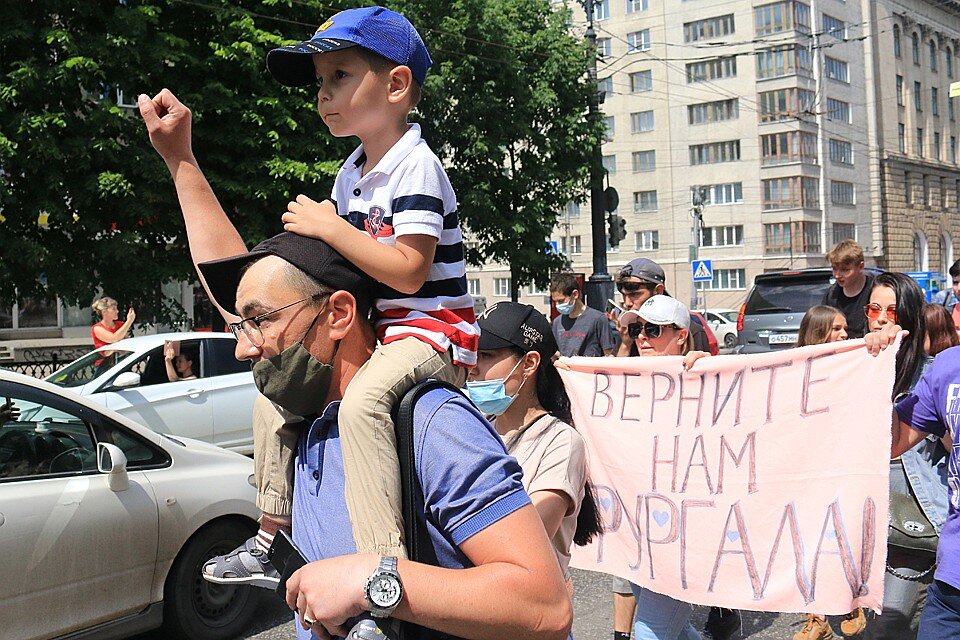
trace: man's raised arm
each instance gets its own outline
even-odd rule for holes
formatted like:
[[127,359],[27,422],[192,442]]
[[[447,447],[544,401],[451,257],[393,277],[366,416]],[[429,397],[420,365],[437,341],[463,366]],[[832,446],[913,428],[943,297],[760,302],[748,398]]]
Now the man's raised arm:
[[[191,112],[166,88],[151,99],[143,93],[138,98],[138,105],[152,144],[166,164],[173,178],[184,219],[191,256],[194,264],[245,253],[247,249],[240,235],[228,218],[199,167],[192,150],[191,137]],[[232,310],[224,310],[210,297],[228,323],[237,319]],[[198,275],[209,297],[210,291],[198,270]]]

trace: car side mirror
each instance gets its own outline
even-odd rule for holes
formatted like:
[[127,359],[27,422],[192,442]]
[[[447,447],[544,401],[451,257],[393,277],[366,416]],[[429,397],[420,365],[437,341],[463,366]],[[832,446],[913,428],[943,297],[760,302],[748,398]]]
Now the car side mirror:
[[129,479],[126,468],[127,464],[126,456],[120,448],[115,445],[101,442],[97,446],[97,461],[98,471],[106,476],[108,487],[115,492],[123,491],[129,488]]
[[135,387],[140,385],[141,379],[140,374],[131,371],[127,371],[118,375],[111,386],[115,388],[121,389]]

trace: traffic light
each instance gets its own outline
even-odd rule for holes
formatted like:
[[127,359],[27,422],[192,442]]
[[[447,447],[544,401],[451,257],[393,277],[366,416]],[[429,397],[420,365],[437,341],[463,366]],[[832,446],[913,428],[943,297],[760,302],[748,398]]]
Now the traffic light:
[[609,243],[611,247],[617,247],[621,241],[626,237],[626,220],[617,214],[611,214],[608,216],[609,230]]

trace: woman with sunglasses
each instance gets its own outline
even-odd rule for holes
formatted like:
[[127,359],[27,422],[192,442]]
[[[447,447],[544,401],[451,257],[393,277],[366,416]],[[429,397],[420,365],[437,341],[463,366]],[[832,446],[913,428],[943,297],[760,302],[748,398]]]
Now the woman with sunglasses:
[[[710,354],[703,351],[695,351],[690,331],[690,315],[686,306],[674,298],[664,295],[653,295],[635,308],[626,311],[620,315],[620,326],[634,342],[633,346],[639,357],[670,356],[684,356],[683,368],[689,369],[696,360]],[[628,582],[636,602],[633,623],[633,639],[638,640],[689,640],[701,638],[691,623],[692,605],[652,591]],[[714,615],[735,616],[734,611],[717,609]],[[619,581],[614,581],[615,594],[620,592]]]
[[[924,353],[925,321],[923,311],[925,301],[923,292],[912,278],[901,273],[884,273],[876,277],[870,296],[870,302],[864,308],[870,333],[879,333],[887,324],[898,324],[909,333],[902,340],[896,359],[896,373],[893,391],[894,398],[912,390],[923,371],[933,359]],[[888,545],[882,614],[867,624],[865,638],[872,640],[903,640],[916,637],[928,585],[932,582],[936,559],[933,554],[923,551],[914,551]],[[912,494],[916,497],[925,515],[939,532],[947,516],[946,452],[938,438],[930,436],[890,463],[890,494]]]
[[523,471],[522,482],[542,520],[570,589],[572,585],[569,574],[570,550],[573,543],[583,546],[602,531],[602,522],[587,475],[585,442],[574,428],[569,396],[551,358],[558,352],[550,321],[532,306],[510,302],[500,302],[488,308],[477,319],[481,330],[477,366],[471,370],[466,387],[467,394],[481,412],[487,416],[503,439],[508,453],[516,458]]

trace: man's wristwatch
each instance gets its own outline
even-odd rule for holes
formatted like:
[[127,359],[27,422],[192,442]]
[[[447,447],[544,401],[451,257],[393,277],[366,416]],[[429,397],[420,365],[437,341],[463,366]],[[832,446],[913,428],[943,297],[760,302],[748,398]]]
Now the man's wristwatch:
[[376,618],[385,618],[391,616],[403,597],[403,589],[401,580],[397,570],[398,564],[397,558],[393,556],[382,556],[379,566],[368,579],[365,586],[365,597],[371,615]]

